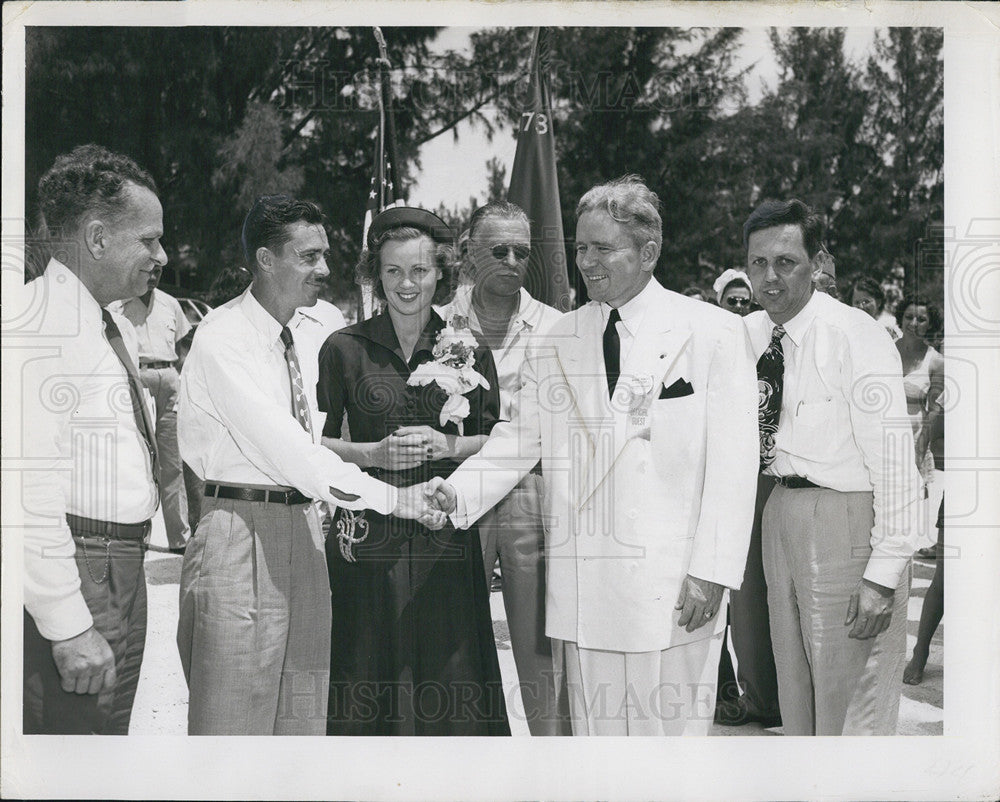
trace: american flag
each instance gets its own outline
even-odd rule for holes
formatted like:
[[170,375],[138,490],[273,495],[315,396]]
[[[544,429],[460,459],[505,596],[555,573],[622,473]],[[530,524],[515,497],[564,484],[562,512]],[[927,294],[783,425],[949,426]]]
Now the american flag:
[[379,112],[380,117],[376,138],[375,157],[372,177],[366,205],[361,247],[365,247],[367,235],[373,217],[386,208],[397,204],[397,194],[401,190],[395,171],[395,150],[392,135],[387,136],[387,129],[391,135],[391,123],[386,120],[391,117],[391,112],[380,103]]

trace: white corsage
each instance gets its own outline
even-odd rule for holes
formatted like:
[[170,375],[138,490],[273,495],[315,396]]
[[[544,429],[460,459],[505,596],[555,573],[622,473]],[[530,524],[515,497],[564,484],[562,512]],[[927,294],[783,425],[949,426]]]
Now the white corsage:
[[439,333],[433,351],[434,359],[417,367],[408,380],[408,385],[421,386],[436,382],[448,397],[440,413],[439,420],[441,427],[450,421],[460,425],[470,412],[470,405],[466,395],[477,387],[490,388],[489,382],[474,369],[474,351],[478,344],[470,329],[466,316],[454,315]]

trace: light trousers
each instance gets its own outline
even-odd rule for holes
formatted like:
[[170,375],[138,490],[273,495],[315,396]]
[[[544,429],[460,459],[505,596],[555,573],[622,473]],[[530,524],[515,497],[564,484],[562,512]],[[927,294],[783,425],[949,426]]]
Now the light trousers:
[[850,598],[860,581],[871,554],[870,537],[874,516],[871,492],[841,492],[821,488],[793,489],[776,486],[765,507],[763,522],[763,558],[782,721],[785,735],[895,735],[904,663],[909,571],[905,571],[895,594],[890,628],[873,639],[862,640],[847,638],[851,627],[844,625]]
[[723,637],[721,632],[704,639],[658,651],[632,653],[588,649],[570,641],[552,640],[558,674],[564,676],[568,691],[573,735],[642,736],[680,735],[707,736],[714,715],[718,667]]
[[156,417],[155,424],[155,434],[160,467],[159,483],[162,508],[169,547],[176,548],[183,546],[190,536],[186,488],[177,438],[177,421],[176,406],[179,376],[175,367],[152,369],[144,368],[139,371],[142,384],[149,390],[155,402]]
[[201,522],[185,553],[180,588],[180,606],[177,641],[189,691],[188,734],[238,735],[325,734],[329,673],[331,622],[331,596],[320,527],[314,504],[288,505],[205,498]]
[[520,690],[529,732],[534,736],[571,734],[565,686],[556,684],[551,643],[545,632],[544,612],[545,599],[544,532],[542,522],[541,498],[542,476],[530,472],[512,492],[480,520],[479,529],[487,587],[491,582],[494,565],[500,561],[504,604],[511,640],[511,647],[517,670]]

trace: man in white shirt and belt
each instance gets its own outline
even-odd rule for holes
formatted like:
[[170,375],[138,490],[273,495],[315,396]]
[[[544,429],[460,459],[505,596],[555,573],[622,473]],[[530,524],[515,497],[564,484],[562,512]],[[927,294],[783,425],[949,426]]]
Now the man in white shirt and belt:
[[753,212],[744,225],[747,268],[761,310],[745,318],[758,364],[760,395],[761,469],[777,483],[764,508],[762,544],[782,721],[785,735],[894,735],[903,667],[910,557],[923,543],[916,519],[920,489],[907,418],[899,355],[887,333],[869,316],[813,289],[820,267],[821,222],[804,203],[767,201]]
[[244,222],[242,244],[254,281],[237,301],[213,311],[201,324],[182,373],[179,409],[179,438],[182,458],[206,484],[201,521],[186,550],[181,580],[177,642],[189,689],[188,734],[325,734],[331,627],[330,589],[315,499],[350,509],[369,509],[432,522],[442,518],[429,510],[421,486],[400,490],[372,478],[318,443],[324,425],[315,400],[319,347],[325,334],[320,323],[297,314],[297,308],[314,304],[328,276],[328,242],[320,210],[314,204],[279,195],[259,197]]
[[[555,685],[550,639],[545,635],[544,614],[545,585],[544,544],[541,504],[543,479],[539,470],[529,473],[499,504],[478,522],[487,584],[491,582],[494,566],[500,561],[504,604],[526,720],[531,735],[567,735],[571,733],[564,691],[561,695]],[[461,284],[452,303],[440,312],[446,320],[457,314],[466,317],[479,342],[491,349],[497,369],[501,403],[500,420],[511,420],[513,398],[519,388],[521,370],[527,349],[537,342],[561,316],[561,312],[534,299],[523,286],[531,248],[531,232],[528,217],[520,207],[504,201],[480,206],[469,221],[468,271],[472,284]]]
[[660,253],[662,229],[658,198],[638,178],[632,175],[588,190],[577,206],[576,259],[592,302],[560,318],[526,357],[511,421],[498,423],[482,450],[438,486],[438,502],[459,526],[470,525],[511,490],[541,459],[544,484],[546,592],[546,634],[551,638],[557,672],[567,683],[573,735],[705,735],[712,720],[724,618],[718,615],[726,587],[738,587],[743,575],[753,514],[757,449],[753,363],[741,318],[665,289],[651,277]]
[[138,337],[140,378],[153,397],[156,419],[155,425],[160,468],[159,482],[161,491],[163,515],[169,547],[176,553],[182,553],[190,532],[186,494],[181,460],[177,443],[177,423],[176,406],[179,377],[176,365],[178,359],[177,344],[190,331],[191,326],[176,299],[157,288],[163,269],[159,267],[150,275],[146,291],[142,295],[115,304],[113,309],[131,321]]
[[137,343],[131,324],[101,307],[145,291],[150,274],[168,261],[158,239],[162,236],[162,212],[152,177],[129,158],[92,144],[58,157],[39,183],[39,202],[53,254],[43,275],[25,287],[30,297],[43,303],[32,319],[23,318],[20,330],[5,332],[5,355],[20,356],[22,451],[26,458],[21,475],[24,531],[24,675],[23,722],[25,734],[127,734],[144,648],[146,624],[146,592],[143,568],[144,543],[158,502],[155,443],[151,415],[136,372]]

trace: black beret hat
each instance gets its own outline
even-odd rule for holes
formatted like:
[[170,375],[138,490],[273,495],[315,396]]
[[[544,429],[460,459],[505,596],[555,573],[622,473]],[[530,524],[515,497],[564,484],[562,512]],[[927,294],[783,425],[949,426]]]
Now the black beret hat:
[[438,244],[454,245],[454,233],[446,223],[433,213],[416,207],[391,207],[384,210],[374,217],[368,231],[367,238],[367,246],[369,250],[373,249],[380,236],[389,230],[402,227],[411,227],[427,233]]

